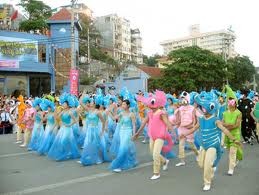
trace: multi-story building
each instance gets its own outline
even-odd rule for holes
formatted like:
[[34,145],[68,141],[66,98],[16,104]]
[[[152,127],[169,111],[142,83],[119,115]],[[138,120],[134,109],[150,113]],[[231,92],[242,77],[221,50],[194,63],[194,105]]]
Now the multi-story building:
[[138,29],[132,29],[131,32],[131,55],[132,61],[137,63],[138,64],[143,64],[142,46],[142,39],[140,35],[140,30]]
[[27,19],[15,9],[12,4],[0,4],[0,30],[18,30],[19,28],[19,23],[23,21]]
[[226,58],[233,57],[237,55],[234,48],[234,42],[236,37],[234,33],[230,30],[222,30],[203,33],[200,32],[200,27],[196,24],[197,25],[192,25],[190,28],[190,35],[186,37],[176,39],[168,40],[162,42],[159,44],[163,47],[164,53],[164,55],[168,55],[171,51],[178,50],[176,49],[192,46],[198,46],[204,49],[206,49],[212,51],[212,52],[225,55]]
[[[94,22],[96,28],[100,33],[102,38],[101,42],[101,46],[105,52],[111,56],[115,59],[119,61],[132,61],[132,42],[133,44],[134,42],[135,46],[139,46],[139,48],[134,48],[133,50],[135,53],[134,57],[137,58],[136,54],[137,55],[140,56],[143,54],[140,54],[141,48],[141,39],[140,35],[141,34],[136,31],[131,31],[130,25],[130,21],[124,18],[120,17],[115,14],[111,14],[105,16],[97,17]],[[132,35],[132,32],[134,32],[134,35]],[[133,36],[134,38],[133,42],[132,40]]]

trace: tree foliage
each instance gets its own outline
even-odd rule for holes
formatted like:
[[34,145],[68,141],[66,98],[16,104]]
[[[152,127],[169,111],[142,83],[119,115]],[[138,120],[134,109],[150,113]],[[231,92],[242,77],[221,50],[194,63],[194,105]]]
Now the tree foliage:
[[253,78],[253,75],[256,74],[256,71],[252,61],[246,56],[238,56],[234,58],[228,60],[229,68],[230,68],[229,70],[232,74],[233,75],[229,82],[232,88],[237,90],[242,88],[246,82],[251,82]]
[[157,65],[158,63],[158,59],[162,57],[161,56],[157,54],[156,54],[152,56],[143,55],[143,63],[149,66],[153,66],[153,67]]
[[197,91],[206,89],[208,90],[212,88],[218,88],[222,87],[226,77],[232,75],[226,71],[227,65],[221,56],[215,54],[208,50],[202,49],[196,46],[192,47],[188,47],[179,49],[174,51],[169,54],[169,58],[173,61],[171,64],[167,64],[163,72],[163,77],[160,81],[164,90],[169,91],[179,91],[186,90],[190,91],[194,90]]
[[21,0],[19,4],[18,5],[22,7],[26,13],[28,20],[24,21],[20,23],[20,29],[25,31],[27,32],[32,30],[33,31],[39,30],[41,32],[48,27],[46,21],[52,14],[51,8],[47,5],[42,2],[43,1],[33,0]]

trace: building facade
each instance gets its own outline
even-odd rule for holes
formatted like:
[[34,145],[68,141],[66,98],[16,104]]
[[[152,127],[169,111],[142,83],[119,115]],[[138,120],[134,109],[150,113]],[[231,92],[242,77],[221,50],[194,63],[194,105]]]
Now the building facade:
[[131,30],[130,21],[124,18],[120,17],[115,14],[111,14],[104,16],[98,17],[94,20],[94,24],[96,28],[100,33],[102,38],[100,44],[104,51],[115,59],[122,62],[132,61],[132,56],[136,60],[142,56],[141,49],[142,49],[141,42],[140,32],[135,30]]
[[[32,34],[30,33],[10,31],[0,31],[0,93],[9,95],[12,94],[17,96],[18,94],[27,95],[39,96],[45,93],[58,90],[61,91],[69,87],[69,74],[71,67],[70,59],[71,53],[71,16],[69,10],[63,9],[51,17],[48,22],[50,29],[50,36]],[[75,21],[75,53],[78,53],[78,31],[79,27]]]
[[131,56],[132,61],[137,63],[138,64],[143,64],[142,46],[142,40],[139,29],[132,29],[131,32],[131,52],[132,58]]
[[192,25],[190,28],[190,32],[189,36],[181,38],[163,41],[159,44],[163,47],[164,53],[164,55],[168,55],[170,52],[178,49],[181,48],[193,46],[198,46],[204,49],[210,50],[211,51],[215,53],[225,55],[223,56],[227,58],[234,57],[238,54],[235,51],[234,44],[236,37],[234,33],[230,30],[222,30],[203,33],[200,32],[200,28],[199,25]]
[[[93,19],[93,12],[88,6],[83,3],[77,3],[79,4],[75,4],[73,9],[74,11],[74,13],[79,14],[83,14],[90,18],[91,19]],[[71,9],[71,5],[67,5],[65,6],[61,6],[61,10],[63,8],[65,8],[69,10]]]

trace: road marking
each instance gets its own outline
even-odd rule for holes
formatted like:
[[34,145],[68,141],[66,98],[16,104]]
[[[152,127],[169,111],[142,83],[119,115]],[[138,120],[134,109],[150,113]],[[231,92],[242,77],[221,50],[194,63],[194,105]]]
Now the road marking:
[[[44,185],[37,187],[30,188],[19,191],[13,192],[3,193],[3,195],[20,195],[25,194],[36,193],[42,191],[49,190],[65,186],[74,184],[81,183],[93,180],[100,178],[102,178],[116,174],[118,173],[110,172],[104,172],[102,173],[96,174],[89,176],[77,178],[69,180],[62,182],[52,184]],[[133,170],[138,170],[138,169],[150,166],[154,163],[152,162],[146,162],[148,163],[143,163],[132,169],[130,169],[123,172],[129,172]],[[185,156],[189,156],[193,154],[193,152],[189,152],[185,154]]]
[[29,152],[20,153],[16,153],[10,154],[0,155],[0,158],[12,157],[17,156],[25,155],[33,153],[33,151],[29,151]]

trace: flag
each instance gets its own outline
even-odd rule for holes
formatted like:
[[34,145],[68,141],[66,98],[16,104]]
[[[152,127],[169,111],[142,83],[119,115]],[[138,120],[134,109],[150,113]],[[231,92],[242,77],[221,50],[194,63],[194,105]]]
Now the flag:
[[16,10],[11,17],[11,21],[15,20],[18,16],[18,11]]

